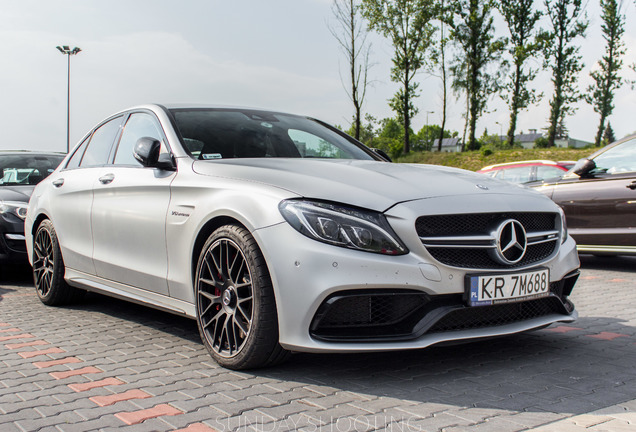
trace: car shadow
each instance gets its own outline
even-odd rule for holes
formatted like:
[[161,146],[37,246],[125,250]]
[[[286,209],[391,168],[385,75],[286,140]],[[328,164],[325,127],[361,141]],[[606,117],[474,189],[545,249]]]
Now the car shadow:
[[[256,377],[270,381],[272,386],[281,381],[328,387],[337,392],[351,392],[370,396],[447,405],[451,407],[522,412],[545,412],[581,414],[631,400],[636,392],[636,329],[623,320],[605,317],[581,317],[576,323],[498,338],[448,346],[435,346],[424,349],[374,353],[336,354],[294,353],[286,363],[271,368],[239,372],[225,371],[211,360],[199,338],[195,321],[89,292],[84,302],[69,308],[84,311],[94,311],[139,324],[159,332],[191,342],[197,354],[203,354],[206,360],[195,366],[200,370],[215,369],[218,374],[228,373],[228,379]],[[618,336],[614,339],[595,337],[601,330]]]

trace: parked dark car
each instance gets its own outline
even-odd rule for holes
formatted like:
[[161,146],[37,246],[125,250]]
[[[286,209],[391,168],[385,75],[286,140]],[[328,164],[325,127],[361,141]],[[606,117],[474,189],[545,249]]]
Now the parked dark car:
[[27,258],[24,233],[24,224],[29,200],[35,185],[52,173],[66,155],[59,153],[46,153],[22,151],[0,152],[0,264],[17,263],[28,263]]
[[546,181],[532,186],[552,198],[565,212],[570,234],[576,240],[579,252],[586,252],[600,255],[604,254],[615,255],[627,254],[636,255],[636,134],[618,141],[596,152],[588,158],[579,160],[573,169],[560,178]]

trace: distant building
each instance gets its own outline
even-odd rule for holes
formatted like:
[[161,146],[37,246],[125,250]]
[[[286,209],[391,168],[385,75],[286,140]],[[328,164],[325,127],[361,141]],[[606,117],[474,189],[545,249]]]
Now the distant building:
[[[523,133],[523,131],[515,136],[514,141],[526,149],[530,149],[534,148],[535,141],[539,138],[545,135],[537,132],[537,129],[530,129],[528,133]],[[566,138],[555,139],[555,147],[561,147],[580,148],[588,146],[593,143],[568,137]],[[442,141],[442,152],[462,152],[462,146],[460,138],[444,138]],[[438,151],[439,139],[436,139],[433,144],[431,151]],[[507,136],[500,136],[501,141],[503,142],[507,141]]]
[[[441,152],[462,152],[462,146],[460,138],[443,138],[442,143]],[[439,145],[439,139],[435,139],[431,151],[435,152],[438,151]]]

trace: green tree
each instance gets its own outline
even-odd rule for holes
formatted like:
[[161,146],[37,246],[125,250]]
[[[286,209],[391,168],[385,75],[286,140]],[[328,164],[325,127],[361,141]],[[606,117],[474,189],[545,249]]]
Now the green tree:
[[392,41],[394,52],[392,60],[391,80],[402,86],[390,101],[390,106],[398,115],[401,119],[404,131],[403,138],[403,153],[410,153],[410,134],[411,120],[418,112],[412,100],[418,96],[418,83],[414,81],[415,75],[424,65],[424,57],[432,42],[433,27],[432,22],[436,15],[435,0],[363,0],[362,7],[362,12],[369,22],[369,26]]
[[608,124],[603,135],[603,142],[602,140],[603,145],[606,145],[612,143],[616,141],[615,135],[613,129],[608,120]]
[[333,0],[332,11],[337,23],[336,27],[330,27],[330,31],[339,44],[347,59],[349,69],[350,89],[346,91],[354,106],[353,135],[356,139],[360,139],[362,116],[361,112],[367,89],[368,80],[370,44],[366,41],[367,33],[362,23],[360,0]]
[[602,16],[602,31],[606,46],[605,52],[598,64],[599,68],[589,73],[595,83],[588,87],[585,99],[600,116],[600,120],[595,140],[595,145],[600,147],[605,126],[605,121],[611,114],[614,108],[613,100],[615,91],[623,85],[623,79],[618,75],[623,64],[622,57],[625,53],[624,45],[621,39],[624,34],[625,17],[621,12],[621,4],[615,0],[601,0]]
[[478,145],[475,134],[477,119],[482,114],[490,95],[497,90],[497,75],[488,72],[488,66],[499,60],[504,46],[504,40],[494,38],[494,28],[492,12],[495,2],[491,0],[458,0],[452,3],[453,16],[451,26],[451,37],[461,49],[461,54],[456,58],[453,69],[455,77],[454,86],[464,89],[467,93],[468,105],[468,139],[467,150],[475,150]]
[[545,4],[550,27],[543,35],[544,47],[544,66],[552,71],[553,94],[550,104],[550,114],[547,138],[549,147],[554,146],[559,122],[563,123],[566,116],[574,113],[576,109],[573,104],[580,100],[581,96],[577,86],[578,75],[584,65],[579,54],[580,47],[574,44],[577,37],[584,36],[588,23],[583,7],[582,0],[545,0]]
[[514,143],[514,139],[519,111],[526,109],[529,105],[538,101],[541,97],[529,85],[536,77],[538,70],[527,66],[528,60],[536,57],[541,52],[541,44],[536,31],[537,24],[543,14],[539,11],[534,9],[534,0],[500,0],[499,9],[507,25],[510,36],[510,43],[507,50],[512,58],[512,70],[504,87],[506,91],[502,96],[507,103],[510,110],[510,121],[507,136],[507,146],[512,147]]

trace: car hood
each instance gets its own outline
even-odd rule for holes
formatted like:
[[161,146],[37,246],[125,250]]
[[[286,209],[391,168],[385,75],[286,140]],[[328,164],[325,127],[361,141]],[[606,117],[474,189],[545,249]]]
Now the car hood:
[[28,202],[33,192],[34,186],[30,185],[18,186],[6,186],[0,185],[0,200],[6,201],[23,202]]
[[238,179],[260,183],[283,189],[303,197],[339,202],[380,211],[384,211],[400,202],[443,196],[473,195],[479,193],[528,194],[529,190],[513,184],[492,179],[484,175],[449,167],[418,164],[404,164],[357,160],[344,160],[264,158],[260,159],[230,159],[211,161],[194,161],[193,168],[195,172],[204,175]]

